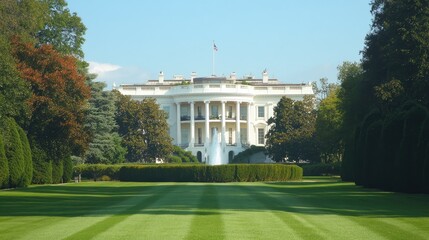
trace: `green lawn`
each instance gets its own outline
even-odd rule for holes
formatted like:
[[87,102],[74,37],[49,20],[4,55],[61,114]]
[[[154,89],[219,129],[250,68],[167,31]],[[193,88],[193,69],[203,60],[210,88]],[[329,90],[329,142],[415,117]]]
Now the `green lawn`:
[[365,189],[330,178],[306,178],[303,182],[275,183],[143,183],[101,182],[72,183],[63,185],[33,186],[26,189],[0,191],[0,239],[158,239],[343,239],[429,239],[429,195],[416,195],[393,193]]

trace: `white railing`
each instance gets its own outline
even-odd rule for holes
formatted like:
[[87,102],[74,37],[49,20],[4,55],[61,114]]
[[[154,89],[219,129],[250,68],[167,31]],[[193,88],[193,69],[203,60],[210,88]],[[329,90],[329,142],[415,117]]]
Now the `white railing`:
[[212,84],[206,83],[208,84],[177,85],[179,86],[146,86],[142,85],[138,86],[122,86],[118,89],[124,94],[129,95],[174,95],[195,94],[214,93],[247,94],[262,94],[267,95],[288,94],[292,95],[299,94],[312,94],[312,90],[311,86],[307,85],[297,86],[255,86],[236,84]]

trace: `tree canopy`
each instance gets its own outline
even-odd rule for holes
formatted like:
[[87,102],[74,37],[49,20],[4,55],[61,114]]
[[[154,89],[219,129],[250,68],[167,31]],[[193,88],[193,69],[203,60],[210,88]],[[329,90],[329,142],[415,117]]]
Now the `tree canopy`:
[[274,161],[279,162],[283,162],[287,159],[289,161],[297,161],[304,160],[317,161],[318,157],[314,144],[315,121],[316,117],[314,109],[314,99],[310,96],[305,96],[302,101],[295,101],[286,97],[282,97],[278,104],[274,108],[274,116],[268,120],[268,124],[271,126],[266,136],[267,140],[267,151]]

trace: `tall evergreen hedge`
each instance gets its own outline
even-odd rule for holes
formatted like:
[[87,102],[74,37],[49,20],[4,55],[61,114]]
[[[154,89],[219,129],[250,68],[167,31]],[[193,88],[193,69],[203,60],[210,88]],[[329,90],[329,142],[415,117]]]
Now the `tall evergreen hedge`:
[[63,181],[64,165],[64,161],[61,159],[56,159],[52,161],[52,182],[55,183],[62,183]]
[[24,185],[27,186],[31,184],[33,175],[33,166],[31,150],[29,142],[26,134],[22,128],[18,127],[18,131],[22,145],[23,154],[24,160],[24,176],[23,174],[24,180]]
[[4,146],[2,133],[0,131],[0,188],[6,188],[8,187],[9,177],[9,168],[7,158],[6,158]]
[[42,148],[37,145],[37,143],[32,142],[31,146],[33,161],[33,183],[38,184],[47,184],[52,183],[52,163],[48,158],[47,154]]
[[14,120],[10,118],[5,120],[3,132],[5,149],[5,154],[8,161],[9,171],[9,187],[20,187],[25,185],[24,176],[25,165],[24,160],[24,155],[22,145],[19,134],[18,130],[18,126]]
[[355,167],[353,168],[354,174],[354,179],[357,185],[378,188],[393,191],[413,193],[429,193],[429,110],[417,102],[409,101],[401,105],[399,109],[393,113],[386,116],[381,117],[375,112],[369,113],[363,122],[355,132],[355,146],[354,150],[355,156],[351,158]]
[[62,181],[64,182],[68,182],[72,179],[73,173],[73,165],[71,157],[69,156],[70,157],[66,157],[63,162],[63,168]]

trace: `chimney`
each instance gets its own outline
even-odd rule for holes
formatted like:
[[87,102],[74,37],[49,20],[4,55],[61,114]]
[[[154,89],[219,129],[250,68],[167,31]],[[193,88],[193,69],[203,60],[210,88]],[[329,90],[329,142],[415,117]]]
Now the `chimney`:
[[267,70],[265,69],[262,74],[262,82],[264,83],[268,83],[268,81],[269,79]]
[[191,75],[191,77],[190,82],[193,83],[193,79],[197,77],[197,76],[196,72],[192,72]]
[[164,73],[161,71],[160,70],[158,81],[161,85],[162,84],[164,83]]
[[235,71],[234,73],[233,71],[230,75],[230,79],[232,80],[236,80],[237,79]]

